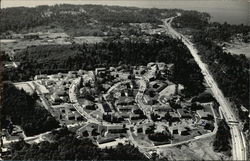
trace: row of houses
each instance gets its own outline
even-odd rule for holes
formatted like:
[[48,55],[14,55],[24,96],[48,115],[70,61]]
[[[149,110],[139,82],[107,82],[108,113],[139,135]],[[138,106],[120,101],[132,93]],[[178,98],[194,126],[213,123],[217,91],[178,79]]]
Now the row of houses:
[[66,104],[63,104],[52,106],[54,109],[59,109],[57,110],[59,113],[59,118],[60,120],[69,121],[85,121],[85,119],[82,115],[77,112],[73,105],[65,103]]
[[96,140],[98,144],[101,144],[113,141],[121,135],[124,134],[126,134],[128,129],[126,128],[125,124],[108,126],[105,126],[93,123],[91,123],[86,126],[82,128],[77,131],[77,134],[81,136],[91,138],[95,137],[97,138]]

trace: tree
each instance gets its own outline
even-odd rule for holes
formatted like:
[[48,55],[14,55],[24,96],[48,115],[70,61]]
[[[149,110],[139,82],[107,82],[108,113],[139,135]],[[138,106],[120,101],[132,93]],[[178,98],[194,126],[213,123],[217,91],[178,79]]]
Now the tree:
[[172,116],[171,116],[169,111],[168,110],[164,117],[164,119],[165,119],[170,122],[172,120]]
[[74,133],[71,132],[66,129],[63,129],[55,132],[52,138],[54,142],[43,142],[36,144],[31,144],[33,145],[28,144],[23,141],[13,143],[11,147],[13,155],[6,156],[4,159],[35,160],[50,160],[54,159],[61,160],[102,160],[106,159],[107,160],[147,160],[143,154],[136,148],[131,145],[124,145],[120,144],[115,148],[104,149],[100,149],[95,145],[93,144],[91,140],[86,138],[84,139],[77,139]]
[[223,151],[227,151],[231,149],[230,142],[231,137],[230,130],[230,129],[225,120],[223,120],[219,122],[218,127],[218,131],[217,131],[215,139],[213,145],[214,149],[219,152]]
[[[48,113],[48,111],[38,105],[36,102],[37,97],[36,94],[30,95],[27,93],[22,89],[20,90],[15,87],[12,83],[8,82],[4,82],[3,85],[2,103],[2,113],[1,124],[3,128],[6,128],[11,123],[7,123],[11,121],[13,124],[20,125],[24,131],[27,136],[35,135],[44,132],[54,129],[59,127],[59,123]],[[9,119],[7,118],[11,118],[11,120],[9,121],[5,121]]]

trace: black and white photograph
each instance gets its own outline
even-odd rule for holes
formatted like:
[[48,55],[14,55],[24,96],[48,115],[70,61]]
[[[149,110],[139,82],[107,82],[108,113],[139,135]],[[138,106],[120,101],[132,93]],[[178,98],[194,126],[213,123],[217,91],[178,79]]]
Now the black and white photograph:
[[145,161],[247,161],[250,157],[250,128],[249,123],[250,79],[250,0],[244,0],[0,0],[0,114],[1,118],[0,129],[0,160],[90,160],[101,161],[106,160],[123,161],[128,160]]

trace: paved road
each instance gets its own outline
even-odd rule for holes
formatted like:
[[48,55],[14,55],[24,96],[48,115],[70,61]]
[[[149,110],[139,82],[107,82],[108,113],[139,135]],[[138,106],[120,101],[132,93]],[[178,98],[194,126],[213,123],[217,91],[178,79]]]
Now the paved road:
[[150,112],[147,105],[144,104],[142,100],[143,100],[143,96],[146,89],[146,81],[144,79],[140,79],[139,82],[140,83],[139,90],[135,98],[135,101],[140,109],[142,110],[147,117],[147,119],[151,122],[152,122],[150,114]]
[[153,76],[156,71],[156,68],[154,68],[150,70],[145,73],[139,80],[139,84],[140,84],[139,88],[139,92],[137,94],[135,98],[135,100],[141,110],[145,112],[144,113],[147,117],[150,122],[154,122],[153,121],[151,118],[151,114],[152,110],[151,109],[151,105],[145,105],[143,102],[143,96],[145,91],[147,87],[147,82],[151,76]]
[[216,99],[219,103],[224,116],[231,129],[232,141],[233,160],[247,160],[246,153],[246,146],[244,141],[244,137],[239,127],[238,122],[230,105],[219,88],[216,82],[213,78],[206,66],[201,60],[198,54],[198,52],[193,43],[190,42],[186,37],[181,34],[177,32],[171,27],[171,24],[172,20],[176,17],[171,17],[173,18],[166,19],[164,22],[166,28],[171,34],[174,38],[178,38],[182,40],[182,41],[187,47],[190,51],[190,52],[199,66],[203,74],[206,81],[209,85]]
[[104,121],[100,121],[93,117],[89,114],[82,108],[85,108],[81,106],[78,101],[76,93],[77,87],[79,85],[80,81],[80,77],[76,79],[75,79],[72,83],[69,89],[69,97],[71,102],[74,103],[73,105],[78,112],[85,118],[87,119],[87,122],[92,123],[93,123],[105,126],[112,126],[121,125],[118,123],[111,123]]
[[72,82],[72,83],[69,89],[69,97],[71,102],[74,103],[73,105],[78,112],[85,118],[89,121],[93,123],[100,124],[100,121],[99,121],[92,117],[86,112],[85,111],[81,105],[79,103],[77,99],[76,90],[77,90],[77,86],[79,86],[80,81],[80,77],[76,79]]
[[107,96],[115,89],[119,86],[123,84],[129,83],[130,81],[131,80],[126,80],[124,81],[119,82],[115,83],[110,89],[109,87],[108,91],[102,96],[106,99]]

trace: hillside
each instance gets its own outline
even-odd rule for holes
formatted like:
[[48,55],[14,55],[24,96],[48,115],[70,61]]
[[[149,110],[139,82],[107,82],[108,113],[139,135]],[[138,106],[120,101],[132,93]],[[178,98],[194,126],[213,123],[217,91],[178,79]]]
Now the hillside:
[[98,5],[76,5],[62,4],[64,5],[46,6],[40,6],[33,8],[20,7],[12,8],[7,8],[1,9],[1,17],[0,21],[1,25],[0,31],[1,37],[5,37],[10,31],[15,32],[26,32],[31,29],[41,26],[48,28],[62,28],[68,33],[72,35],[103,35],[102,32],[107,32],[113,27],[126,27],[130,23],[150,23],[156,25],[161,24],[160,19],[165,18],[172,16],[176,14],[177,9],[141,9],[133,7],[104,6]]

